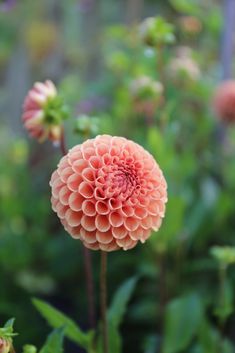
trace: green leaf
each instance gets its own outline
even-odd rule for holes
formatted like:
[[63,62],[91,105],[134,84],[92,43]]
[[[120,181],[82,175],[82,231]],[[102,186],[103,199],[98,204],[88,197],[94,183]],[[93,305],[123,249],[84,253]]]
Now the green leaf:
[[126,310],[127,306],[128,303],[136,285],[138,278],[139,277],[134,277],[124,282],[116,292],[108,312],[108,319],[110,325],[111,323],[114,327],[118,328],[120,325]]
[[[132,295],[138,279],[138,277],[133,277],[122,284],[115,294],[112,302],[108,312],[108,316],[109,338],[109,342],[110,350],[114,353],[120,353],[122,349],[122,343],[121,336],[119,332],[119,327],[121,323],[131,296]],[[103,352],[101,351],[102,343],[100,340],[99,347],[99,352]]]
[[94,335],[93,331],[89,331],[86,333],[83,332],[74,321],[58,310],[54,308],[49,304],[41,300],[37,299],[33,299],[33,303],[38,310],[51,326],[55,328],[59,328],[63,326],[65,327],[65,335],[70,339],[82,347],[86,349],[91,346]]
[[16,318],[12,318],[10,319],[5,323],[4,328],[11,328],[13,332],[13,327],[15,319]]
[[202,310],[200,298],[195,294],[189,295],[172,300],[168,305],[166,309],[165,323],[164,334],[163,353],[174,353],[179,352],[186,349],[190,343],[196,333],[202,318]]
[[195,15],[199,15],[201,12],[201,10],[199,6],[195,0],[170,0],[171,5],[178,11],[181,12],[188,14]]
[[39,353],[62,353],[64,352],[63,347],[64,332],[64,328],[58,328],[60,329],[55,329],[48,337],[46,341],[46,342],[42,348]]
[[15,319],[13,318],[9,320],[5,323],[4,327],[0,328],[0,336],[3,338],[9,339],[14,336],[19,335],[16,333],[14,333],[14,331],[13,327]]

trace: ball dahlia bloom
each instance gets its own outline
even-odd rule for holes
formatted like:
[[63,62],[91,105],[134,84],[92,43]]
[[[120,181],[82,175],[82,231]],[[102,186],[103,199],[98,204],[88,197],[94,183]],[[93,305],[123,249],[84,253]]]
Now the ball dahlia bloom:
[[132,249],[139,241],[143,243],[149,238],[152,230],[156,231],[160,228],[165,212],[165,204],[167,200],[167,185],[161,169],[152,156],[142,147],[134,142],[121,137],[114,137],[107,135],[100,135],[72,148],[60,161],[57,169],[52,175],[50,183],[52,190],[52,208],[57,214],[67,232],[74,238],[80,239],[86,247],[95,250],[113,251],[119,249]]
[[11,345],[10,341],[4,338],[0,338],[0,353],[6,353],[10,352],[11,346]]
[[66,111],[61,99],[58,95],[55,85],[49,79],[43,83],[39,82],[35,83],[33,87],[29,92],[26,97],[23,106],[23,114],[22,119],[25,127],[28,131],[30,136],[37,139],[41,142],[48,139],[54,142],[60,141],[62,132],[62,120],[66,118]]
[[213,101],[213,106],[215,111],[219,118],[227,123],[234,123],[235,121],[235,80],[229,80],[220,84],[218,88],[216,90]]

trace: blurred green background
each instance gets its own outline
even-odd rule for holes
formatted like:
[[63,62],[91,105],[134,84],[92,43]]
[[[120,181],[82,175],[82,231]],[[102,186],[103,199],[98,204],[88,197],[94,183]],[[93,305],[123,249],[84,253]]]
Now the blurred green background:
[[[50,207],[49,179],[60,158],[60,151],[48,142],[41,145],[27,137],[21,122],[21,108],[25,95],[35,81],[53,80],[71,108],[71,117],[66,123],[66,140],[70,147],[99,132],[125,136],[141,144],[152,153],[162,168],[168,183],[169,200],[163,226],[147,243],[127,252],[121,251],[109,254],[108,282],[110,299],[120,283],[137,273],[140,277],[122,326],[123,352],[148,353],[163,353],[229,353],[235,351],[235,326],[234,303],[235,278],[234,271],[234,249],[217,248],[211,251],[212,246],[235,246],[235,201],[235,128],[223,126],[216,117],[211,104],[214,89],[222,79],[224,64],[221,60],[221,40],[225,21],[222,1],[210,0],[125,0],[46,0],[34,1],[26,0],[8,1],[0,3],[0,251],[0,318],[1,324],[10,317],[16,317],[16,330],[21,335],[15,339],[16,350],[26,342],[41,345],[50,329],[31,304],[31,297],[43,298],[75,319],[84,330],[88,327],[86,294],[84,282],[84,269],[81,244],[66,234]],[[140,24],[147,16],[162,16],[156,31],[154,46],[143,37]],[[93,252],[93,258],[98,313],[98,281],[99,253]],[[67,352],[83,352],[67,342]],[[164,89],[159,92],[154,89],[155,80]]]

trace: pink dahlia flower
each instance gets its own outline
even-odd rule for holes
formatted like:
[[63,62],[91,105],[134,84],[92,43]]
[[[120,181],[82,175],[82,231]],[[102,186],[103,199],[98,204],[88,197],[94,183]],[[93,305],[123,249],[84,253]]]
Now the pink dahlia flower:
[[50,183],[52,190],[52,208],[56,212],[65,228],[72,237],[80,239],[86,247],[96,250],[112,251],[119,249],[127,250],[133,248],[139,241],[143,243],[150,235],[152,230],[156,231],[160,228],[165,212],[165,204],[167,200],[167,184],[160,168],[152,156],[141,146],[131,141],[121,137],[114,137],[107,135],[102,135],[74,147],[61,160],[56,171],[52,175]]
[[35,138],[42,142],[47,139],[57,142],[61,139],[62,127],[62,121],[64,118],[64,114],[63,105],[60,98],[58,97],[56,87],[51,81],[48,80],[44,83],[37,82],[29,92],[26,97],[23,106],[23,114],[22,119],[25,127],[28,131],[30,136]]
[[220,84],[220,85],[217,89],[214,96],[213,104],[215,111],[220,119],[228,123],[235,122],[235,81],[233,80],[229,80]]
[[0,353],[6,353],[10,352],[11,345],[9,341],[3,338],[0,338]]

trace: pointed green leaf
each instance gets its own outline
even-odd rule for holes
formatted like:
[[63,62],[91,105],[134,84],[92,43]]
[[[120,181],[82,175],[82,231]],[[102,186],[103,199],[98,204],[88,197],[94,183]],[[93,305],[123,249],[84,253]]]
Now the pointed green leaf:
[[44,345],[40,351],[39,353],[62,353],[64,352],[63,347],[64,332],[64,328],[58,328],[60,329],[55,329],[48,337]]
[[126,310],[126,308],[131,296],[132,295],[138,279],[138,277],[134,277],[124,282],[121,286],[116,292],[108,312],[108,319],[109,323],[118,328],[121,323],[122,320]]
[[202,319],[202,308],[200,299],[197,294],[193,294],[182,297],[173,300],[168,304],[166,309],[164,334],[163,353],[173,353],[180,352],[186,349],[191,342],[199,327],[200,323]]
[[86,349],[91,346],[91,343],[93,339],[94,335],[93,331],[91,331],[84,333],[74,321],[58,310],[53,307],[49,304],[41,300],[37,299],[33,299],[33,303],[38,310],[41,314],[47,321],[52,327],[57,328],[64,326],[65,328],[65,335],[73,341],[82,347]]

